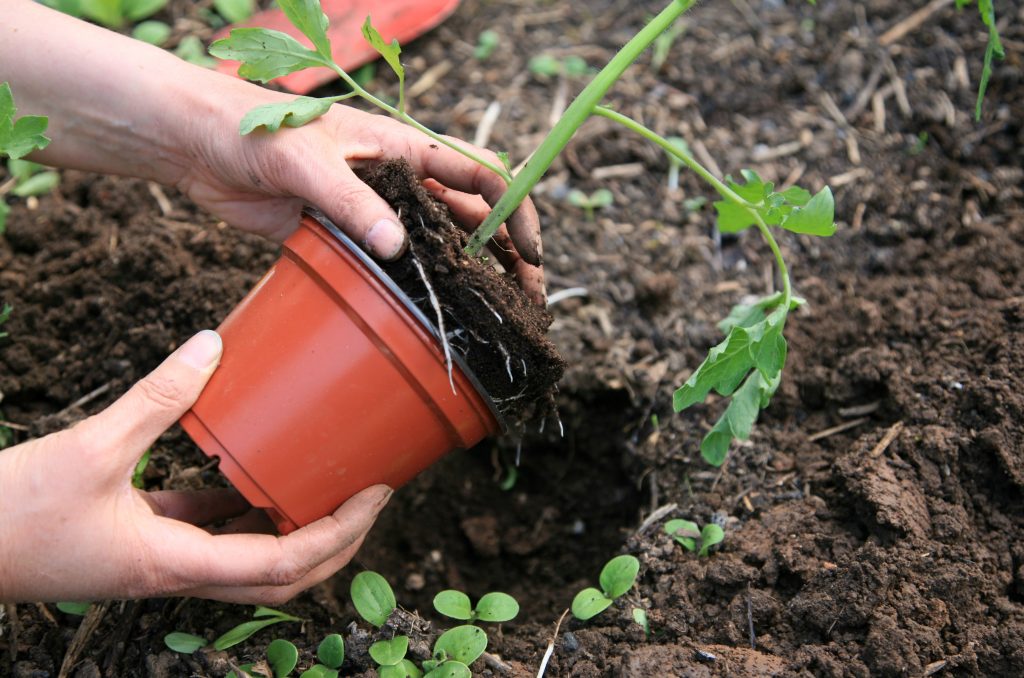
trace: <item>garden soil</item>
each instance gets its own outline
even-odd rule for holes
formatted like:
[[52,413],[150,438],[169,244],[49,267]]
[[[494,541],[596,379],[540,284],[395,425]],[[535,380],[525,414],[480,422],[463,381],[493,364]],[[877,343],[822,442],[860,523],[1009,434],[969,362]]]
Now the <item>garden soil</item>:
[[[685,174],[678,192],[665,187],[667,163],[657,151],[600,119],[587,123],[535,193],[544,225],[548,292],[582,288],[552,306],[551,339],[568,363],[558,400],[562,424],[450,456],[396,494],[353,565],[285,608],[308,621],[274,628],[233,649],[185,657],[166,650],[161,637],[175,629],[211,638],[250,617],[251,608],[194,600],[127,601],[98,606],[85,622],[49,606],[17,605],[0,624],[0,676],[72,676],[223,676],[233,663],[259,659],[272,636],[299,644],[305,667],[324,634],[343,631],[350,640],[344,675],[372,676],[365,653],[368,628],[350,632],[349,579],[363,567],[382,572],[409,613],[395,624],[418,627],[414,651],[423,654],[433,629],[447,628],[429,603],[444,588],[512,593],[523,606],[517,620],[490,629],[489,655],[473,667],[478,676],[534,676],[553,637],[548,676],[1024,676],[1024,101],[1021,94],[1024,9],[996,1],[1008,57],[996,65],[980,123],[971,119],[985,38],[976,14],[941,5],[912,31],[893,34],[912,9],[897,1],[809,3],[706,2],[695,9],[659,69],[647,54],[616,87],[609,101],[659,131],[688,138],[694,154],[729,174],[750,166],[769,180],[835,190],[839,231],[830,240],[781,235],[797,291],[809,301],[788,322],[789,364],[776,400],[720,470],[701,462],[698,442],[725,405],[720,399],[673,416],[670,395],[721,337],[715,323],[739,300],[772,289],[771,255],[754,233],[716,238],[708,190]],[[0,347],[0,405],[18,440],[58,429],[102,408],[195,331],[216,325],[276,257],[276,247],[227,228],[174,194],[134,181],[66,172],[59,191],[31,205],[17,200],[0,247],[0,296],[15,306]],[[550,113],[583,82],[533,76],[525,66],[532,55],[578,56],[597,67],[660,6],[635,0],[553,3],[466,0],[452,20],[402,52],[412,81],[430,77],[409,99],[417,116],[445,133],[471,138],[492,101],[502,108],[488,143],[521,161],[548,128]],[[636,589],[589,623],[557,621],[577,590],[594,584],[603,562],[626,551],[643,563]],[[146,477],[147,487],[198,487],[223,481],[177,428],[160,439]],[[661,527],[672,517],[724,524],[726,539],[708,559],[673,544]],[[564,200],[569,189],[611,188],[616,202],[591,221]],[[165,18],[202,35],[193,3],[173,3]],[[501,34],[499,53],[480,63],[471,54],[484,28]],[[631,619],[634,606],[648,611],[650,635]],[[373,84],[395,89],[381,70]]]

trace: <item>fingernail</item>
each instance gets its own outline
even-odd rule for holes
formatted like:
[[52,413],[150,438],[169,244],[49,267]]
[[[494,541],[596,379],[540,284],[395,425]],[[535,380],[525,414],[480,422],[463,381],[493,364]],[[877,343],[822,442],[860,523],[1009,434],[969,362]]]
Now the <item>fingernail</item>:
[[378,495],[376,498],[376,504],[378,513],[389,501],[394,492],[389,486],[381,486],[378,491]]
[[372,226],[368,232],[364,241],[365,247],[378,257],[385,260],[392,260],[399,256],[405,248],[406,236],[404,229],[392,220],[382,219]]
[[219,360],[223,350],[222,338],[214,330],[203,330],[194,336],[178,350],[178,358],[186,364],[196,369],[205,370],[216,364]]

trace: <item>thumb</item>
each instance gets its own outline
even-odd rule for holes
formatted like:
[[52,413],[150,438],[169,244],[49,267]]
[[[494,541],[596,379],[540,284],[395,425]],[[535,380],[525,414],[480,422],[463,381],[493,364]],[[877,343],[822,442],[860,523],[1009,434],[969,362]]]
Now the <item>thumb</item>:
[[204,330],[193,337],[179,348],[159,366],[104,411],[82,422],[75,431],[89,443],[112,452],[110,460],[119,465],[137,460],[138,456],[183,415],[195,402],[217,366],[222,352],[222,339],[213,330]]
[[343,164],[334,172],[321,172],[309,182],[305,197],[307,201],[323,210],[331,220],[349,236],[375,257],[387,261],[397,258],[406,250],[407,236],[398,216],[388,203],[358,177],[347,164]]

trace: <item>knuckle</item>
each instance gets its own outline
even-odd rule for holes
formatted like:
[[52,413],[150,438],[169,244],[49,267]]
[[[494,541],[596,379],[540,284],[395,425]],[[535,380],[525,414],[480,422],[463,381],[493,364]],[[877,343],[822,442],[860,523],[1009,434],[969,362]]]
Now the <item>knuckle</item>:
[[268,585],[278,587],[286,587],[294,584],[301,580],[311,569],[307,566],[288,558],[280,561],[274,566],[268,574]]
[[138,393],[146,401],[162,409],[171,409],[179,407],[186,401],[188,395],[183,384],[171,378],[156,375],[152,375],[137,383]]

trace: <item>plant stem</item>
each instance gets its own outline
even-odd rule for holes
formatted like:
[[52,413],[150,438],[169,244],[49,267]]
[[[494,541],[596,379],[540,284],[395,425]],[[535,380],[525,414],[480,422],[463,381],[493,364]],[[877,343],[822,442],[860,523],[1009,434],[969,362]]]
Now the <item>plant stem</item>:
[[525,199],[578,129],[593,112],[607,91],[648,46],[694,4],[697,0],[673,0],[654,19],[630,40],[595,77],[571,104],[532,156],[528,163],[512,182],[505,193],[483,223],[473,234],[465,251],[472,256],[477,255],[499,228]]
[[416,120],[403,110],[394,107],[370,93],[361,86],[345,71],[332,60],[322,59],[321,63],[335,72],[352,89],[353,93],[386,112],[393,117],[427,135],[436,141],[454,150],[498,175],[508,184],[512,182],[512,176],[506,169],[483,158],[474,152],[455,143],[430,129]]
[[757,210],[757,206],[744,199],[691,156],[683,152],[664,138],[637,121],[613,110],[599,106],[594,109],[596,114],[611,120],[642,136],[657,145],[668,154],[686,165],[707,182],[725,199],[740,206],[752,216],[758,229],[768,244],[775,258],[778,270],[783,283],[783,298],[782,307],[788,309],[790,305],[792,296],[791,284],[787,266],[783,258],[778,244],[771,231]]

